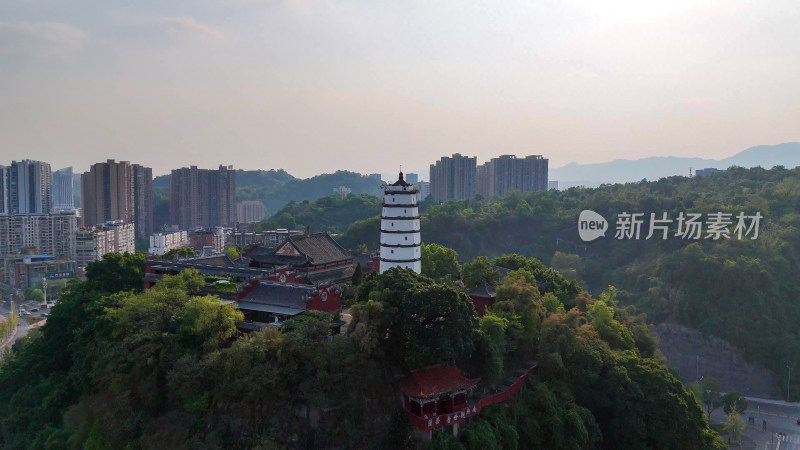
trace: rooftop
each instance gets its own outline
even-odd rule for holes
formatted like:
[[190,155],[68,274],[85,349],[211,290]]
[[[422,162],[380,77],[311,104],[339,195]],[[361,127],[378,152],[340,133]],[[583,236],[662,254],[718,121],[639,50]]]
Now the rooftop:
[[466,294],[472,297],[487,298],[494,298],[496,294],[495,290],[488,282],[483,282],[482,284],[471,290]]
[[250,251],[247,256],[261,263],[276,264],[301,265],[308,263],[315,265],[320,265],[353,259],[350,253],[333,240],[327,232],[290,236],[283,244],[266,256],[263,251]]
[[402,381],[402,389],[405,394],[411,397],[418,398],[431,398],[436,397],[440,394],[463,390],[473,387],[481,380],[479,378],[471,379],[464,377],[456,366],[448,366],[434,365],[422,369],[414,370]]
[[273,282],[260,282],[250,293],[240,300],[239,305],[240,309],[244,309],[270,312],[280,314],[294,315],[306,310],[306,302],[310,301],[316,292],[315,288],[307,285],[293,284],[285,284]]

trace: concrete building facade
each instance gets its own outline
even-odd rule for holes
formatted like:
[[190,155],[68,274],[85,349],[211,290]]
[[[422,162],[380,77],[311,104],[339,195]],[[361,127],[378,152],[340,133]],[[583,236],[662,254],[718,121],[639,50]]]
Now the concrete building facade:
[[34,214],[0,215],[0,255],[15,253],[27,247],[36,249],[38,253],[51,255],[58,258],[75,259],[75,235],[77,228],[77,218],[75,212],[59,212],[47,214]]
[[221,253],[225,251],[225,233],[223,227],[214,227],[216,228],[202,229],[197,229],[189,232],[188,235],[190,245],[198,255],[204,255]]
[[0,214],[9,214],[8,181],[8,167],[4,166],[0,166]]
[[266,211],[262,202],[258,201],[242,201],[237,204],[237,219],[239,223],[247,224],[260,222],[264,219]]
[[76,236],[76,254],[75,259],[78,267],[86,267],[90,262],[99,260],[108,253],[135,253],[135,224],[122,221],[110,221],[103,224],[85,228],[77,231]]
[[133,194],[133,224],[135,225],[136,237],[139,238],[148,236],[152,234],[154,229],[154,195],[152,183],[153,177],[151,168],[142,166],[134,163],[131,167],[131,171]]
[[98,163],[91,166],[90,170],[81,176],[81,197],[83,213],[83,223],[87,226],[92,226],[118,220],[137,224],[137,237],[143,237],[152,233],[153,225],[153,202],[152,169],[125,161],[116,162],[108,159],[105,163]]
[[52,196],[52,181],[51,168],[49,164],[41,161],[24,160],[22,161],[12,161],[11,165],[5,168],[4,182],[5,190],[3,202],[7,205],[3,209],[9,214],[47,214],[53,209]]
[[189,245],[188,231],[173,231],[169,232],[161,232],[150,235],[150,241],[149,254],[161,256],[173,249],[184,247]]
[[443,203],[450,200],[460,200],[474,197],[476,192],[476,171],[477,157],[467,157],[457,153],[449,157],[443,157],[438,161],[430,166],[430,189],[433,200],[437,203]]
[[52,172],[53,210],[70,210],[74,209],[73,171],[72,167],[69,167]]
[[513,155],[504,155],[497,158],[494,158],[477,168],[477,194],[486,199],[512,191],[527,192],[546,191],[548,187],[548,159],[538,155],[532,155],[521,159]]
[[218,170],[199,169],[195,166],[173,170],[171,174],[170,185],[170,222],[182,229],[191,230],[198,228],[221,226],[234,223],[236,219],[235,191],[236,187],[235,177],[236,173],[232,166],[219,166]]

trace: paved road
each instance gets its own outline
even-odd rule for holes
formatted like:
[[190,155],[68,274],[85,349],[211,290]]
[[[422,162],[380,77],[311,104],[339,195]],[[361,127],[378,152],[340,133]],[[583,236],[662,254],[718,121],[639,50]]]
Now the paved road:
[[[38,309],[38,311],[32,313],[28,316],[19,316],[18,325],[16,336],[9,341],[8,346],[12,347],[17,340],[27,335],[32,326],[30,319],[43,317],[43,314],[48,314],[51,310],[47,308],[40,309],[35,302],[30,302],[26,303],[23,303],[24,307],[30,311],[30,309]],[[0,315],[7,316],[10,312],[10,301],[4,300],[0,302]],[[34,328],[37,325],[33,325]]]
[[[750,416],[754,418],[756,424],[748,424],[745,434],[756,443],[756,448],[762,450],[800,450],[800,426],[796,422],[800,417],[800,403],[790,404],[768,400],[748,398],[748,408],[742,416],[746,424]],[[721,408],[712,413],[712,418],[717,422],[725,422],[725,415]],[[767,422],[767,430],[763,431],[763,421]],[[780,433],[786,435],[781,437]]]

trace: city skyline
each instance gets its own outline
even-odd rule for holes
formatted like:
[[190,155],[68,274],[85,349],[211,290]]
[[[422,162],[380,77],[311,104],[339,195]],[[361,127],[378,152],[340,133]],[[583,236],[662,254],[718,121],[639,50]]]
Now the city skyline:
[[35,159],[82,172],[99,159],[138,160],[157,176],[188,165],[211,169],[221,164],[248,169],[281,169],[303,178],[341,168],[370,173],[401,164],[415,172],[431,163],[430,155],[464,154],[478,157],[479,164],[500,154],[548,154],[553,169],[574,161],[587,163],[665,155],[723,158],[750,146],[799,140],[795,124],[800,122],[800,66],[796,2],[744,3],[678,1],[662,4],[622,1],[603,2],[470,4],[446,1],[415,4],[304,2],[194,2],[190,9],[175,4],[102,2],[89,8],[67,7],[51,0],[32,2],[12,0],[0,6],[0,98],[0,146],[8,160]]

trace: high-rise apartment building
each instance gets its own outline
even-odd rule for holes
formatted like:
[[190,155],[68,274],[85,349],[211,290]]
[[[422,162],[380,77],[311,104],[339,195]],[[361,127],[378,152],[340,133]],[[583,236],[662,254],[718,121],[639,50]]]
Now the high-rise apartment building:
[[69,167],[52,172],[53,210],[74,210],[73,172],[72,167]]
[[405,175],[405,179],[409,184],[416,185],[419,181],[417,173],[406,173]]
[[265,208],[262,202],[258,201],[242,201],[237,204],[237,221],[244,224],[260,222],[264,219],[265,213]]
[[3,173],[4,198],[1,202],[6,205],[2,208],[9,214],[48,214],[52,209],[52,182],[50,165],[44,162],[28,160],[18,162],[13,160],[10,166],[4,168]]
[[81,197],[84,225],[92,226],[110,221],[120,220],[137,224],[137,236],[146,236],[153,231],[153,203],[152,170],[126,161],[108,160],[104,163],[98,163],[91,166],[90,171],[84,173],[81,178]]
[[497,195],[502,195],[513,190],[520,192],[546,191],[548,187],[548,159],[538,155],[532,155],[521,159],[513,155],[504,155],[497,158],[494,158],[477,168],[477,194],[487,199]]
[[476,171],[477,157],[467,157],[457,153],[449,157],[443,157],[438,161],[430,166],[430,182],[431,194],[435,202],[441,203],[451,200],[460,200],[474,197],[476,192]]
[[419,181],[415,186],[418,191],[417,198],[418,196],[418,202],[421,202],[431,195],[430,182],[423,181]]
[[104,163],[97,163],[91,166],[90,170],[82,175],[81,180],[83,219],[85,226],[92,226],[112,220],[122,220],[129,221],[132,216],[133,194],[130,163],[126,161],[115,162],[114,160],[108,160]]
[[135,253],[135,241],[136,233],[134,224],[122,221],[113,221],[76,231],[76,261],[78,267],[86,267],[90,262],[100,260],[105,255],[111,253]]
[[77,228],[77,218],[75,212],[59,212],[47,214],[34,214],[0,215],[0,256],[18,252],[27,247],[35,248],[38,253],[51,255],[57,258],[75,259],[75,235]]
[[219,170],[205,169],[199,169],[195,166],[173,170],[171,174],[170,185],[170,220],[172,225],[178,225],[180,229],[192,230],[197,228],[221,226],[234,223],[236,219],[235,188],[235,171],[232,166],[219,166]]
[[0,166],[0,214],[9,214],[8,196],[8,168],[5,166]]
[[141,166],[137,164],[131,165],[131,175],[133,183],[133,222],[135,225],[136,237],[145,237],[153,234],[154,225],[153,221],[154,217],[154,196],[152,183],[153,177],[151,168]]

